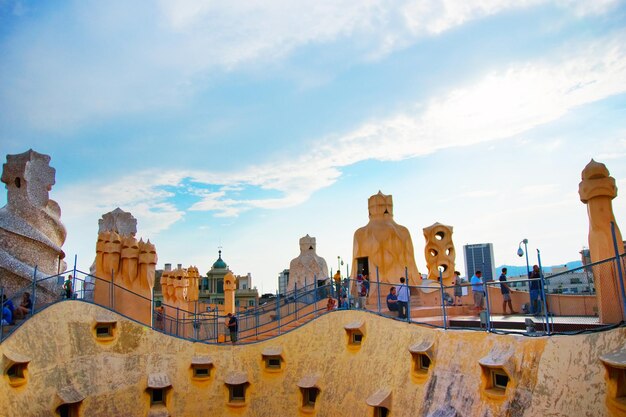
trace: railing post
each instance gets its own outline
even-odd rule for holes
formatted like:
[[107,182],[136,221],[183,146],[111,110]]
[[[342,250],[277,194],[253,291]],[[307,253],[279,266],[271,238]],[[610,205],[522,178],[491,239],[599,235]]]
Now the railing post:
[[440,283],[441,299],[442,303],[443,321],[443,325],[444,329],[447,329],[447,321],[445,304],[444,297],[444,289],[442,275],[442,271],[443,270],[439,269],[439,279]]
[[179,334],[179,308],[177,305],[176,310],[176,336],[180,335]]
[[255,336],[258,341],[259,318],[259,307],[258,305],[255,311]]
[[381,314],[381,300],[380,287],[379,272],[379,268],[380,267],[376,266],[376,270],[377,288],[378,298],[377,302],[378,306],[378,314]]
[[219,334],[218,319],[219,321],[218,312],[218,308],[216,303],[216,306],[213,312],[214,312],[214,318],[213,322],[214,326],[215,344],[219,342]]
[[277,290],[276,302],[277,300],[277,322],[278,328],[277,326],[278,335],[282,334],[281,333],[281,329],[280,325],[281,321],[280,316],[281,315],[280,310],[280,295]]
[[197,340],[198,338],[198,330],[200,323],[198,320],[198,300],[196,300],[194,304],[194,316],[193,323],[194,335],[194,339]]
[[114,272],[112,268],[111,272],[110,291],[110,306],[108,306],[112,309],[114,309],[113,304],[114,306],[114,282],[113,284],[114,278]]
[[626,319],[626,293],[624,283],[622,265],[619,252],[619,248],[618,243],[616,238],[615,223],[614,221],[611,221],[611,229],[613,242],[615,253],[618,272],[618,276],[622,298],[622,316],[625,321]]
[[[298,318],[298,314],[297,295],[297,283],[298,282],[294,283],[294,306],[296,321]],[[306,283],[305,285],[305,292],[306,290]],[[306,281],[306,276],[305,278],[305,283]]]
[[32,295],[31,312],[30,310],[31,317],[34,313],[36,302],[36,281],[38,265],[35,265],[33,275],[32,290]]
[[405,283],[407,287],[407,300],[408,298],[407,305],[407,321],[410,322],[411,320],[411,298],[409,281],[408,274],[408,267],[405,266]]
[[545,327],[546,332],[549,336],[551,334],[549,314],[547,306],[547,299],[545,291],[545,283],[544,276],[541,263],[540,251],[541,250],[537,249],[538,264],[540,272],[541,294],[546,324]]
[[[490,305],[488,291],[489,288],[486,282],[483,282],[483,287],[485,295],[486,309],[487,314],[486,317],[486,331],[489,332],[491,331],[491,324],[490,309]],[[480,320],[480,311],[479,313],[479,322]]]
[[315,275],[314,274],[313,297],[313,303],[314,317],[317,317],[317,310],[318,292],[317,279]]
[[[3,303],[4,297],[4,287],[0,287],[0,306],[1,306],[0,310],[3,310],[4,306],[4,301]],[[4,328],[3,321],[1,318],[1,313],[0,315],[0,341],[3,339],[4,335],[3,326]]]
[[73,274],[72,289],[71,298],[73,299],[76,292],[76,273],[77,267],[76,269],[77,259],[77,254],[75,254],[74,261]]

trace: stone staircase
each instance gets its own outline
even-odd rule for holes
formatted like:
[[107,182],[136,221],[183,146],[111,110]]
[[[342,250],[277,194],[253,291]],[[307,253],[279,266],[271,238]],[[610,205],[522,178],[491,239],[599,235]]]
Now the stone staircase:
[[[296,319],[294,313],[282,318],[281,319],[281,326],[279,327],[276,321],[267,324],[270,330],[259,329],[260,334],[256,335],[254,330],[243,331],[240,337],[242,341],[248,341],[252,340],[259,341],[270,339],[297,328],[304,325],[324,313],[326,311],[319,311],[315,313],[311,311],[307,315],[304,311],[299,311],[298,315],[300,316]],[[287,323],[282,325],[285,321],[290,321]],[[273,323],[275,327],[270,327]],[[302,314],[306,314],[305,316],[301,316]]]

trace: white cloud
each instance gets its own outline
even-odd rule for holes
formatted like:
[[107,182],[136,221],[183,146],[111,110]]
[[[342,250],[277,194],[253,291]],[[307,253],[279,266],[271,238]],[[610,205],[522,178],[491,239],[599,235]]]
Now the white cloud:
[[529,185],[522,187],[519,191],[520,193],[532,198],[538,198],[538,197],[554,195],[558,190],[558,184],[532,184],[534,185]]
[[[83,2],[37,21],[30,32],[21,25],[2,46],[3,65],[0,69],[0,106],[12,121],[21,121],[34,128],[53,131],[64,131],[91,121],[117,116],[179,106],[189,97],[206,88],[206,79],[217,71],[255,68],[278,61],[302,47],[343,42],[355,60],[380,57],[424,39],[487,16],[549,2],[545,0],[478,0],[472,1],[434,0],[364,0],[357,2],[345,0],[321,0],[304,4],[288,0],[233,2],[191,0],[163,1],[150,5],[137,5],[127,2]],[[615,2],[606,0],[591,3],[584,0],[571,0],[560,3],[580,15],[606,12]]]
[[543,3],[543,0],[525,0],[513,1],[485,0],[470,2],[460,2],[452,0],[444,0],[436,2],[425,0],[408,1],[401,11],[407,23],[407,26],[410,32],[416,35],[426,34],[439,34],[453,28],[475,19],[496,14],[504,10],[518,8],[523,8]]
[[[329,136],[316,143],[311,151],[287,161],[276,161],[233,172],[182,171],[176,170],[135,174],[98,189],[82,186],[77,195],[90,194],[101,211],[108,204],[117,204],[135,208],[153,224],[152,230],[162,230],[183,217],[182,211],[168,203],[173,191],[164,191],[163,186],[181,186],[187,178],[194,183],[218,186],[217,192],[187,186],[200,200],[189,208],[193,211],[211,211],[222,217],[235,216],[253,208],[273,209],[294,206],[307,200],[312,193],[333,184],[341,176],[341,168],[370,159],[385,161],[399,160],[432,153],[445,148],[463,146],[512,137],[546,123],[556,120],[572,109],[626,91],[626,36],[622,33],[617,37],[592,44],[574,46],[574,52],[556,56],[550,61],[524,63],[501,71],[490,73],[476,83],[414,106],[411,111],[364,124],[345,134]],[[246,198],[246,187],[254,187],[280,196],[263,198]],[[543,144],[544,151],[558,148],[563,141],[556,139]],[[534,193],[549,193],[554,185],[525,190]],[[472,196],[483,197],[493,195],[488,193]]]
[[118,207],[130,212],[138,219],[141,230],[151,235],[167,229],[173,224],[183,218],[184,213],[166,200],[174,194],[164,191],[161,187],[168,185],[177,185],[178,179],[169,174],[150,171],[151,172],[135,173],[131,176],[104,183],[85,183],[57,188],[53,196],[63,208],[62,218],[68,225],[75,223],[83,225],[78,229],[86,227],[97,230],[97,224],[93,220]]
[[608,160],[618,159],[625,158],[626,156],[626,152],[612,152],[610,153],[602,153],[597,155],[594,159],[598,159],[599,161]]
[[558,3],[564,7],[571,8],[577,16],[593,15],[596,14],[596,15],[605,13],[621,1],[619,0],[598,0],[590,1],[568,0],[559,0]]

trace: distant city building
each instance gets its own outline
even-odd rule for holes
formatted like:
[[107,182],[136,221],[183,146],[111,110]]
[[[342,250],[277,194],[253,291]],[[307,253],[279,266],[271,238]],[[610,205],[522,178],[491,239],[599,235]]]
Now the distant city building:
[[582,264],[585,266],[591,264],[590,252],[588,248],[583,248],[580,252]]
[[[199,304],[218,306],[223,306],[224,302],[224,277],[229,270],[228,266],[221,257],[221,249],[218,253],[218,258],[213,264],[211,268],[200,281]],[[252,287],[252,278],[250,272],[246,275],[240,276],[235,275],[236,282],[235,301],[235,306],[241,309],[253,308],[257,306],[259,297],[257,289]]]
[[285,294],[287,290],[287,286],[289,278],[289,269],[284,269],[278,276],[278,289],[280,294]]
[[469,244],[463,246],[464,257],[466,268],[466,277],[470,278],[474,275],[475,271],[479,270],[482,272],[484,281],[493,281],[495,277],[495,268],[493,250],[493,244],[489,243],[485,243],[481,244]]
[[[199,288],[198,311],[204,312],[210,309],[215,309],[222,310],[224,303],[224,277],[229,270],[228,266],[221,257],[221,251],[219,251],[218,259],[213,264],[210,270],[199,281]],[[258,306],[259,295],[257,289],[252,287],[252,277],[250,273],[240,276],[235,275],[236,282],[235,301],[235,306],[242,310]],[[154,301],[162,301],[163,297],[161,291],[160,279],[164,271],[171,271],[172,267],[171,263],[166,263],[163,270],[157,270],[155,274]],[[182,268],[182,264],[178,264],[178,269]]]
[[[579,252],[581,256],[581,260],[584,266],[591,264],[591,260],[590,251],[589,249],[584,247],[580,252]],[[623,248],[623,250],[626,254],[626,240],[622,242]]]
[[[552,267],[550,272],[544,272],[545,280],[545,292],[552,294],[595,294],[595,288],[593,278],[593,268],[579,268],[575,270],[569,270],[566,265],[561,267]],[[526,273],[519,276],[509,276],[510,286],[517,290],[528,291],[528,285]]]

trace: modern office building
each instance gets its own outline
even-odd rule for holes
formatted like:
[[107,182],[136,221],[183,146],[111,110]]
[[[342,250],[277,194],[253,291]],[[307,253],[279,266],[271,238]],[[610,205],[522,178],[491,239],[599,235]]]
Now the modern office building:
[[286,269],[279,273],[278,280],[278,289],[280,294],[285,294],[287,290],[287,286],[289,278],[289,269]]
[[463,250],[466,269],[466,276],[469,280],[474,274],[478,270],[482,271],[484,281],[491,281],[496,279],[494,258],[493,251],[493,244],[489,243],[484,243],[480,244],[468,244],[463,246]]

